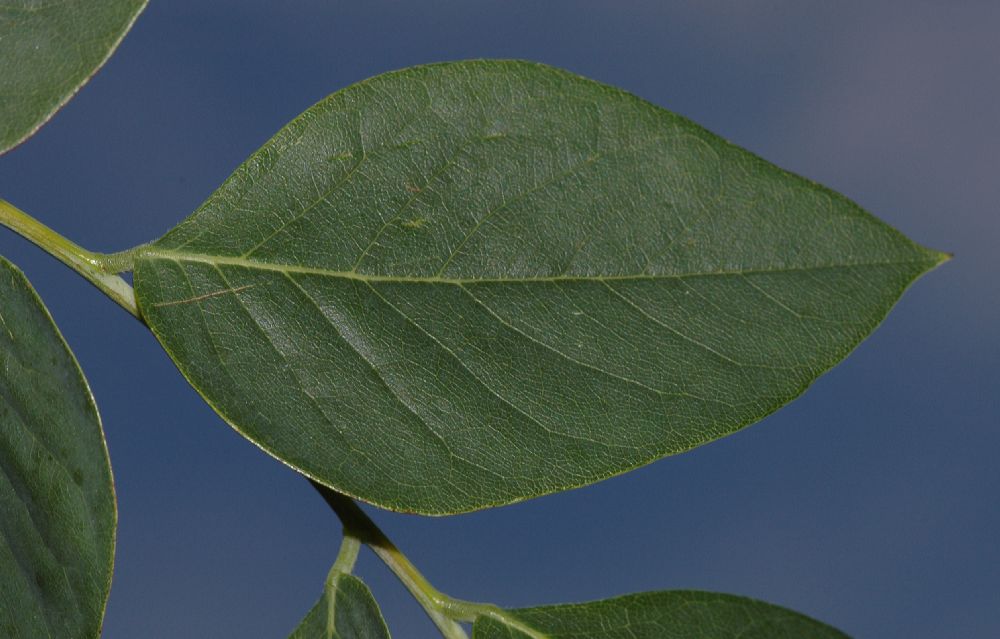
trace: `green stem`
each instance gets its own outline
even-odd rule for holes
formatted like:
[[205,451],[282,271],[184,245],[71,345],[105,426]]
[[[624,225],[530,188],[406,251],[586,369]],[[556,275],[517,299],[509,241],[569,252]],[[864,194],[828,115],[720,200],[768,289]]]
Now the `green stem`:
[[345,529],[342,542],[338,554],[328,577],[328,581],[336,574],[351,574],[358,556],[361,545],[361,541],[355,536],[351,534]]
[[335,561],[327,576],[324,594],[327,605],[327,634],[332,637],[336,625],[337,597],[340,578],[344,575],[352,572],[358,556],[361,545],[360,540],[345,529],[342,542]]
[[396,575],[404,585],[422,606],[446,639],[468,639],[467,634],[459,624],[443,612],[442,601],[446,598],[433,587],[351,499],[314,483],[314,485],[342,521],[346,533],[351,534],[370,547]]
[[89,251],[72,242],[4,200],[0,199],[0,223],[21,235],[52,255],[80,274],[135,317],[140,317],[132,287],[116,273],[127,269],[115,267],[123,266],[122,254],[106,255]]
[[545,635],[530,627],[495,605],[465,601],[448,596],[435,588],[362,510],[352,499],[316,483],[312,483],[341,520],[345,530],[370,547],[419,602],[447,639],[467,639],[467,635],[458,622],[473,622],[480,617],[491,618],[534,639],[548,639]]

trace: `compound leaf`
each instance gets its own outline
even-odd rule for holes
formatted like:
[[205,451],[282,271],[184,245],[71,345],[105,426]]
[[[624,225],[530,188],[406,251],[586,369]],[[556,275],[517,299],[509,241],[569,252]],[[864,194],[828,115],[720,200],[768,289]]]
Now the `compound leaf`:
[[559,605],[505,611],[506,622],[481,616],[473,626],[473,639],[619,639],[846,639],[844,634],[826,625],[795,612],[756,600],[724,594],[694,591],[668,591],[628,595],[612,599],[579,604]]
[[735,432],[794,399],[873,330],[910,283],[946,257],[922,248],[838,194],[774,166],[676,115],[616,89],[544,65],[508,61],[470,61],[417,67],[379,76],[335,93],[302,114],[247,160],[194,214],[159,240],[135,251],[134,280],[141,314],[188,380],[233,427],[271,454],[324,485],[382,507],[428,514],[448,514],[504,504],[591,483]]
[[41,126],[80,89],[111,55],[146,4],[146,0],[0,0],[0,59],[3,71],[0,75],[0,154],[32,135]]
[[360,579],[345,573],[334,573],[328,578],[324,594],[289,637],[289,639],[389,639],[389,634],[380,611],[369,589]]
[[100,421],[90,390],[73,356],[37,295],[20,271],[0,257],[0,636],[15,639],[58,638],[93,639],[99,636],[112,575],[116,513],[111,471]]

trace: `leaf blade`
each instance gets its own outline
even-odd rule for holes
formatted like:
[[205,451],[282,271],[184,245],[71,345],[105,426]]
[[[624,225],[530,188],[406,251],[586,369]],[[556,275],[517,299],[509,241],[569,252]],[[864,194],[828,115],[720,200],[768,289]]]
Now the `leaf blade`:
[[698,591],[664,591],[628,595],[611,599],[578,604],[566,604],[504,611],[515,619],[520,628],[488,617],[480,617],[473,626],[473,639],[543,639],[548,636],[569,639],[797,639],[807,637],[814,639],[844,639],[846,635],[822,623],[790,610],[748,598]]
[[300,116],[248,160],[195,214],[137,255],[136,292],[144,318],[188,379],[230,424],[260,447],[326,486],[383,507],[435,515],[474,510],[586,484],[710,441],[752,423],[794,398],[870,333],[909,284],[943,257],[915,244],[841,196],[779,169],[673,114],[617,90],[540,64],[478,61],[418,67],[380,76],[336,93]]
[[83,374],[42,303],[20,271],[0,257],[0,493],[0,629],[5,637],[61,636],[75,638],[98,638],[111,582],[117,516],[110,464],[97,410]]
[[389,633],[377,604],[367,586],[358,578],[346,573],[335,573],[328,581],[323,595],[291,634],[289,639],[389,639]]
[[0,57],[5,63],[5,71],[0,77],[0,154],[4,153],[31,136],[67,102],[109,58],[146,4],[146,0],[118,0],[95,3],[77,0],[55,3],[2,0],[0,4]]

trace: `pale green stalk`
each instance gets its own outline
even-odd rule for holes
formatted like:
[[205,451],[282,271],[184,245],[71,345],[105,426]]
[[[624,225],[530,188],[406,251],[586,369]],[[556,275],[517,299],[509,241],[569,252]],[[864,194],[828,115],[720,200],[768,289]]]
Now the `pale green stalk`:
[[351,534],[368,546],[390,569],[418,601],[446,639],[469,639],[459,622],[473,622],[480,617],[491,618],[534,639],[548,639],[545,635],[526,625],[495,605],[464,601],[449,596],[436,589],[358,506],[352,499],[313,482],[313,484],[342,521],[346,534]]
[[342,542],[337,556],[328,576],[328,583],[336,574],[351,574],[358,556],[361,545],[361,541],[355,536],[351,534],[345,529]]
[[332,638],[336,624],[336,612],[337,608],[336,599],[339,582],[341,576],[352,572],[358,556],[361,545],[360,540],[345,529],[342,542],[336,559],[327,577],[324,591],[327,604],[327,636]]
[[116,274],[127,269],[123,259],[126,254],[106,255],[89,251],[72,242],[4,200],[0,199],[0,223],[18,233],[55,257],[80,274],[135,317],[140,317],[132,287]]

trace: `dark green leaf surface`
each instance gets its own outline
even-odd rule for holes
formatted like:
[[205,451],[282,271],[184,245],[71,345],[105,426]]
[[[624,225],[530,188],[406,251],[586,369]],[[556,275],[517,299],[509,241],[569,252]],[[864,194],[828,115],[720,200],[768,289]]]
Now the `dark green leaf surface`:
[[14,266],[0,257],[0,637],[7,639],[93,639],[99,635],[112,575],[116,511],[110,466],[100,421],[89,388],[73,356],[29,283]]
[[606,600],[580,604],[548,606],[510,611],[520,628],[487,618],[478,619],[473,628],[473,639],[845,639],[844,634],[824,624],[787,609],[743,597],[696,591],[671,591],[637,594]]
[[146,4],[146,0],[0,0],[0,131],[0,153],[4,152],[30,136],[56,112],[99,68],[112,53]]
[[913,243],[836,193],[781,170],[680,117],[621,91],[550,67],[524,62],[474,61],[417,67],[373,78],[332,95],[300,116],[248,160],[199,210],[160,240],[138,250],[134,276],[141,313],[186,377],[232,426],[267,451],[326,486],[384,507],[433,515],[498,505],[586,484],[733,433],[792,400],[871,332],[912,280],[944,258]]
[[337,574],[328,581],[324,594],[293,632],[288,639],[389,639],[389,634],[379,609],[367,586],[360,579],[348,574]]

